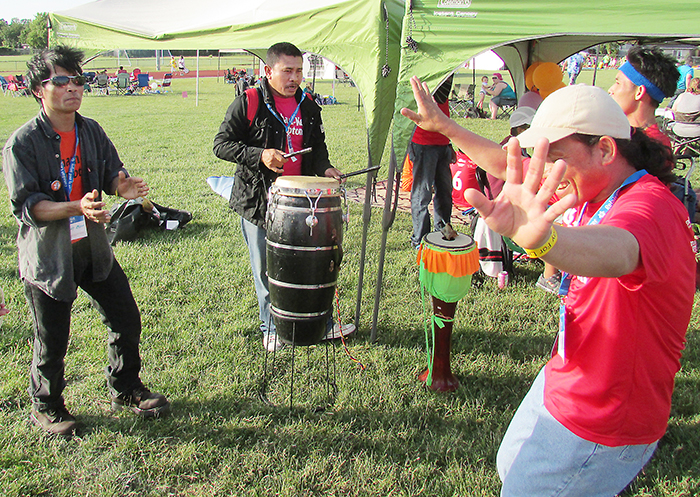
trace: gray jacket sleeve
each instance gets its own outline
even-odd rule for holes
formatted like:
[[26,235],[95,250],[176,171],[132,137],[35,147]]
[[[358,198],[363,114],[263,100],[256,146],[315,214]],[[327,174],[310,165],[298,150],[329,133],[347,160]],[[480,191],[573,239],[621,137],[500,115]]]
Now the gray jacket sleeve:
[[46,181],[40,178],[35,167],[29,167],[38,160],[34,155],[34,151],[15,140],[13,136],[7,143],[3,150],[3,172],[9,193],[12,212],[19,222],[34,227],[41,227],[46,226],[48,222],[41,222],[35,219],[32,214],[33,207],[42,200],[54,201],[59,200],[44,192],[50,191],[50,184],[43,185]]

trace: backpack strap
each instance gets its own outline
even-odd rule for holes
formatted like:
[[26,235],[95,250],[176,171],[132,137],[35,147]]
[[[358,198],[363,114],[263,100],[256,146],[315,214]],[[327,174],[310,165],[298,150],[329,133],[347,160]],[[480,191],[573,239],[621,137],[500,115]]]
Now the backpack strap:
[[259,94],[257,88],[247,88],[245,92],[247,99],[248,104],[247,109],[247,118],[250,124],[252,124],[257,114],[259,105]]

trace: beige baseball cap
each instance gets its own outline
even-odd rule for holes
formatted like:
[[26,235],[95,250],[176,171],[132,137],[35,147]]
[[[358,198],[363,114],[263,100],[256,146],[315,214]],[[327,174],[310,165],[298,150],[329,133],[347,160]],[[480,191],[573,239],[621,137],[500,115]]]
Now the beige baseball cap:
[[581,84],[563,87],[549,95],[539,107],[532,121],[530,128],[522,133],[517,137],[522,148],[534,147],[535,143],[542,137],[547,138],[552,143],[576,133],[598,136],[609,136],[613,138],[629,139],[631,135],[631,129],[628,119],[620,107],[606,91],[598,87]]

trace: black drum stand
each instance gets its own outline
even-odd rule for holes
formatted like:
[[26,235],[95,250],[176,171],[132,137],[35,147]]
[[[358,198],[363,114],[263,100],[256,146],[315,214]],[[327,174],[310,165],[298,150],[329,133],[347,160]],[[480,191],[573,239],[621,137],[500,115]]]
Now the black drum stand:
[[[260,399],[268,405],[278,407],[284,405],[287,396],[290,411],[295,408],[295,387],[304,389],[305,394],[304,407],[317,412],[323,411],[334,404],[338,391],[336,379],[336,355],[337,349],[336,340],[326,340],[314,345],[308,345],[300,346],[307,352],[297,359],[297,346],[293,336],[291,344],[287,344],[280,350],[271,351],[265,350],[263,361],[263,374],[259,392]],[[298,385],[297,368],[300,372],[299,376],[306,379],[306,386]],[[293,335],[296,333],[297,324],[293,324]],[[288,394],[284,387],[284,383],[288,383]]]

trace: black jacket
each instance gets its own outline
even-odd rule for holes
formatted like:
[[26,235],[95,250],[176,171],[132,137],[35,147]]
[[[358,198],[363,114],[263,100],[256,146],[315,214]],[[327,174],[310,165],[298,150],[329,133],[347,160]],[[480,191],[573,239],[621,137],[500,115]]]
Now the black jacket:
[[[262,84],[258,89],[259,101],[258,110],[252,123],[248,123],[247,112],[248,103],[246,94],[237,97],[229,107],[214,141],[213,151],[218,158],[237,163],[234,182],[229,203],[230,207],[245,219],[258,226],[265,227],[265,219],[267,204],[267,191],[278,176],[261,162],[262,150],[272,148],[285,151],[286,137],[284,127],[272,114],[267,107],[266,103],[275,110],[274,99],[265,77]],[[323,176],[326,170],[331,167],[325,140],[320,108],[311,98],[305,98],[300,108],[303,125],[303,148],[312,147],[312,152],[302,156],[302,174],[309,176]],[[303,92],[299,88],[296,93],[297,103],[301,98]]]
[[[66,200],[66,193],[62,186],[55,190],[51,185],[60,185],[60,138],[42,109],[37,116],[15,131],[6,144],[3,151],[3,170],[8,189],[13,214],[18,221],[19,231],[17,238],[20,274],[23,280],[38,287],[49,296],[57,300],[68,302],[75,300],[77,288],[74,279],[72,246],[68,219],[44,222],[37,221],[32,214],[33,207],[42,200],[61,202]],[[76,113],[81,152],[80,169],[85,193],[94,189],[111,194],[115,194],[110,188],[121,170],[128,176],[114,146],[98,123]],[[103,281],[110,273],[113,262],[113,254],[102,225],[86,220],[91,250],[93,281]]]

